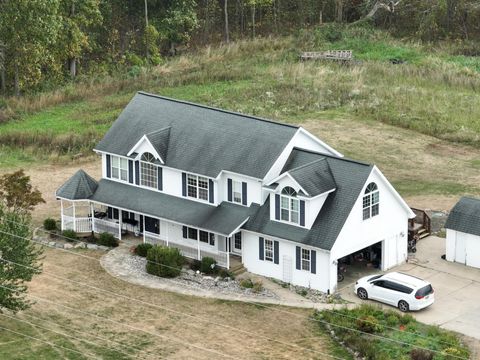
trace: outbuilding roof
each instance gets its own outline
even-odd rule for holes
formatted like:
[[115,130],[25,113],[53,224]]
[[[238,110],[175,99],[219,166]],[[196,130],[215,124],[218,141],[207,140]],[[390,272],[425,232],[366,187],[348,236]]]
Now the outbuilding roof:
[[462,197],[453,208],[448,217],[445,226],[445,228],[462,232],[475,235],[480,236],[480,199],[469,197]]
[[84,171],[80,169],[69,179],[56,191],[56,197],[57,197],[69,200],[76,200],[87,199],[91,197],[95,192],[98,186],[97,181],[90,176]]
[[282,171],[289,171],[304,165],[318,162],[321,158],[327,163],[336,187],[335,191],[329,194],[310,230],[274,221],[270,219],[270,201],[266,201],[255,215],[251,217],[244,227],[247,230],[297,242],[327,250],[331,250],[366,182],[373,168],[373,165],[338,157],[330,156],[300,149],[294,148]]
[[[148,134],[148,138],[159,151],[166,156],[163,160],[167,166],[215,178],[223,170],[239,173],[257,178],[263,179],[273,164],[297,131],[298,127],[255,117],[146,93],[138,92],[122,112],[105,136],[96,146],[95,150],[125,156],[142,137]],[[166,132],[154,133],[169,127],[168,137]],[[165,138],[168,139],[168,148],[164,149],[160,147],[165,145]]]

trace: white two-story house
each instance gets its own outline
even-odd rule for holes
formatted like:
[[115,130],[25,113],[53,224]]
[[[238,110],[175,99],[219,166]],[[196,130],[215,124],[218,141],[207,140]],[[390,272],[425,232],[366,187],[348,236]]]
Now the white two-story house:
[[327,292],[335,292],[337,281],[337,260],[376,243],[381,250],[381,268],[384,270],[406,261],[408,220],[415,215],[376,166],[344,158],[340,153],[301,127],[140,92],[130,102],[94,150],[102,158],[102,177],[98,182],[80,170],[56,191],[56,196],[62,204],[62,229],[72,229],[78,232],[110,232],[120,239],[127,231],[143,237],[144,242],[179,248],[186,257],[197,259],[207,256],[215,258],[219,266],[229,268],[231,256],[239,257],[247,271]]

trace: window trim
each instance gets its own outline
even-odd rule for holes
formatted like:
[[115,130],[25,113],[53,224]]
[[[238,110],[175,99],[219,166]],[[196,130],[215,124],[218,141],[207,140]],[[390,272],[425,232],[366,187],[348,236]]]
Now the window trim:
[[[215,233],[200,229],[201,228],[197,228],[186,226],[187,230],[187,235],[186,239],[191,240],[198,242],[203,245],[214,246],[216,245],[216,235]],[[207,241],[202,241],[201,238],[201,234],[207,234]],[[195,231],[196,235],[196,237],[190,237],[191,231]]]
[[[186,197],[188,198],[195,199],[200,201],[209,203],[210,185],[210,179],[207,177],[200,175],[190,173],[186,173]],[[200,183],[199,178],[205,179],[206,187],[200,187]],[[202,190],[206,191],[206,197],[205,199],[201,198],[200,197],[200,190]],[[191,187],[195,189],[195,196],[189,195],[189,191]],[[190,177],[191,179],[195,178],[195,184],[189,184]]]
[[[274,241],[270,239],[264,238],[264,260],[267,261],[274,263],[275,254],[274,253]],[[269,255],[267,258],[267,251],[270,252],[271,252],[271,258]],[[271,249],[267,250],[267,243],[268,241],[269,245],[268,247],[271,247]]]
[[362,198],[362,217],[363,221],[367,220],[379,215],[379,206],[380,202],[379,195],[379,190],[377,184],[374,182],[370,182],[367,186],[365,190],[364,194]]
[[[242,198],[243,200],[243,186],[242,181],[240,181],[232,179],[232,201],[230,202],[242,205],[243,203]],[[240,194],[239,201],[236,201],[235,194],[236,190],[235,192],[236,183],[237,184],[240,190],[236,192]]]
[[[112,179],[127,183],[129,182],[129,168],[128,159],[120,156],[110,154],[110,175],[111,179]],[[125,171],[126,175],[124,181],[122,178],[122,171]],[[125,161],[125,168],[122,168],[122,161]],[[114,169],[118,172],[116,178],[114,175]],[[118,164],[116,165],[118,166],[114,166],[114,163]]]
[[[304,271],[311,272],[311,264],[312,258],[311,253],[311,249],[300,247],[301,251],[301,256],[300,258],[301,262],[300,267],[301,271]],[[307,254],[308,252],[308,259],[304,258],[304,254]],[[308,264],[308,269],[304,268],[304,264]]]
[[[280,194],[280,218],[279,220],[283,222],[300,226],[300,199],[297,198],[297,193],[294,189],[289,186],[285,186],[282,190]],[[284,194],[285,189],[292,189],[295,195],[291,194]],[[283,219],[283,211],[288,211],[288,220]],[[292,213],[297,213],[297,221],[292,221]],[[283,198],[288,201],[287,209],[283,205]],[[297,206],[297,210],[293,210],[293,205],[295,202]]]
[[[148,154],[150,155],[155,159],[154,155],[148,152],[144,152],[141,156],[139,162],[140,162],[139,171],[139,185],[142,187],[149,189],[154,189],[158,190],[158,166],[152,162],[144,160],[143,159],[144,155]],[[144,181],[145,177],[146,176],[156,179],[155,180],[155,182],[154,186],[147,185]],[[148,166],[149,167],[151,172],[152,170],[152,174],[148,174],[144,173],[144,168]],[[150,178],[149,181],[151,180]]]

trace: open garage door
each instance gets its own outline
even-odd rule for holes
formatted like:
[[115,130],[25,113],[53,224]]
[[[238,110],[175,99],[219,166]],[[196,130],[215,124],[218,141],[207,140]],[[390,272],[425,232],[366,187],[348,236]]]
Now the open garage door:
[[382,241],[352,253],[337,260],[339,269],[338,271],[341,271],[345,278],[344,282],[346,283],[355,282],[358,278],[379,272],[382,268],[382,257],[384,252],[383,250],[384,242]]

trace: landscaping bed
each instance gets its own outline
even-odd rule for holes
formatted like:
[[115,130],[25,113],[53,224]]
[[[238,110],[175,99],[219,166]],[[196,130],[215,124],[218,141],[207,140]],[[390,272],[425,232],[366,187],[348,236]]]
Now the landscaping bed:
[[270,280],[281,286],[286,289],[290,290],[290,291],[299,295],[315,303],[324,303],[341,304],[348,303],[342,299],[339,293],[336,293],[332,295],[326,293],[321,291],[306,287],[295,285],[281,281],[276,279],[272,278]]
[[373,360],[387,360],[391,359],[404,360],[437,360],[470,359],[469,349],[463,344],[455,333],[444,330],[436,326],[423,324],[417,321],[409,314],[403,315],[394,310],[384,311],[379,307],[364,305],[354,309],[327,310],[315,313],[314,318],[323,330],[327,330],[334,339],[346,347],[355,357]]

